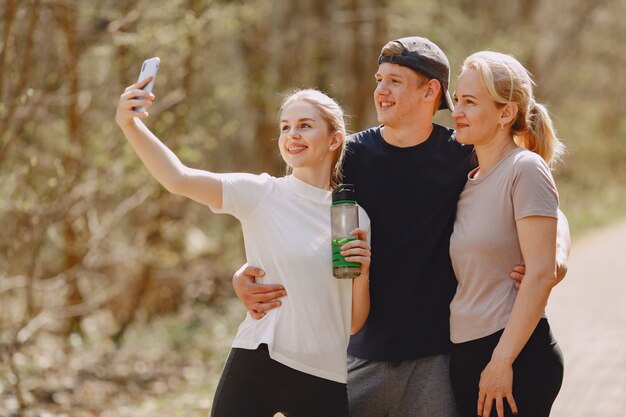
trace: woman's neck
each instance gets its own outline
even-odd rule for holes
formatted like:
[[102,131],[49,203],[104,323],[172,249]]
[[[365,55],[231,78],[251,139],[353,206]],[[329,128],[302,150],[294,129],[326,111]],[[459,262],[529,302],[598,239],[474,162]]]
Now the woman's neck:
[[506,134],[497,137],[491,142],[484,144],[476,144],[475,149],[478,160],[479,168],[474,178],[478,177],[482,173],[487,172],[503,159],[511,150],[517,147],[517,146],[513,138],[510,134]]
[[323,173],[319,170],[307,168],[300,168],[296,169],[293,169],[292,173],[295,177],[304,182],[315,187],[325,190],[330,190],[330,173],[329,169],[325,169]]

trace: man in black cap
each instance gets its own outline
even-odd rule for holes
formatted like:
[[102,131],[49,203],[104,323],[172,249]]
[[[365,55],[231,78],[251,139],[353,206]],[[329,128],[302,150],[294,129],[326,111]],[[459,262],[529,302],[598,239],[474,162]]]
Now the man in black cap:
[[[454,108],[448,92],[450,73],[448,60],[440,48],[425,37],[408,37],[389,42],[380,53],[374,96],[379,126],[354,134],[349,140],[344,166],[344,182],[355,185],[358,202],[370,215],[372,256],[370,268],[371,308],[367,322],[361,330],[351,337],[348,353],[348,389],[351,417],[453,417],[458,416],[449,379],[449,306],[457,287],[449,255],[449,243],[455,217],[456,203],[466,181],[468,172],[476,166],[473,148],[456,143],[454,130],[432,123],[432,117],[438,110]],[[280,305],[279,298],[287,294],[280,286],[255,284],[253,279],[263,272],[252,266],[235,273],[233,284],[238,295],[253,316],[260,318],[270,309]]]
[[455,142],[454,130],[432,123],[432,118],[438,109],[453,109],[448,90],[450,72],[448,60],[439,47],[424,37],[410,37],[388,42],[379,57],[374,98],[380,126],[353,135],[349,143],[344,168],[344,182],[355,184],[359,204],[370,214],[372,255],[370,270],[371,311],[363,330],[351,337],[348,353],[350,415],[359,417],[378,416],[434,416],[451,417],[457,415],[449,378],[449,305],[455,293],[456,283],[448,251],[457,201],[469,172],[475,165],[472,148]]

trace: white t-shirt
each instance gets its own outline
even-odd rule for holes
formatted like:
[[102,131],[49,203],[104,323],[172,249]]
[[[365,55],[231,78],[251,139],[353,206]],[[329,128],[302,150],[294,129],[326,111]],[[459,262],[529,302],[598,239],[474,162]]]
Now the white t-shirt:
[[476,170],[472,171],[458,201],[456,218],[450,242],[450,254],[454,271],[458,282],[457,291],[450,305],[451,317],[450,323],[451,339],[452,343],[460,343],[484,337],[503,329],[508,321],[518,292],[508,274],[514,266],[523,262],[517,231],[516,221],[529,216],[558,217],[558,193],[549,168],[539,155],[521,148],[515,148],[493,167],[476,178],[472,178]]
[[[267,174],[258,175],[237,173],[222,175],[223,200],[222,209],[211,209],[215,212],[231,214],[240,220],[242,226],[247,262],[264,270],[266,275],[257,282],[283,285],[288,293],[281,300],[283,306],[269,311],[261,320],[254,319],[248,314],[240,326],[232,345],[237,348],[256,349],[262,343],[267,344],[271,358],[294,369],[319,377],[343,383],[347,381],[346,358],[351,322],[352,279],[337,279],[332,275],[330,221],[331,193],[308,184],[292,175],[278,179]],[[369,232],[369,219],[363,210],[359,207],[359,225]]]

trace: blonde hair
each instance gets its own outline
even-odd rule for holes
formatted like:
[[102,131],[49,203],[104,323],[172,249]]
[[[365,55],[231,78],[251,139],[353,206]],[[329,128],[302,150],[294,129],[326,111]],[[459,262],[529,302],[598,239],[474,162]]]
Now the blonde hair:
[[[331,169],[331,176],[330,185],[332,190],[342,183],[342,164],[345,153],[346,145],[345,137],[346,131],[343,108],[336,101],[324,93],[316,89],[303,89],[297,90],[286,97],[280,107],[279,115],[291,104],[302,101],[312,105],[319,111],[323,119],[327,122],[330,132],[340,132],[344,135],[341,145],[336,152]],[[291,167],[287,167],[287,173],[291,172]]]
[[521,146],[538,154],[551,166],[560,159],[566,148],[557,136],[551,119],[546,107],[535,100],[533,90],[534,83],[530,74],[517,59],[509,55],[487,51],[482,51],[473,54],[466,58],[463,64],[462,70],[472,69],[478,72],[487,91],[494,102],[503,105],[510,103],[516,104],[518,108],[515,118],[511,124],[511,132],[517,145]]

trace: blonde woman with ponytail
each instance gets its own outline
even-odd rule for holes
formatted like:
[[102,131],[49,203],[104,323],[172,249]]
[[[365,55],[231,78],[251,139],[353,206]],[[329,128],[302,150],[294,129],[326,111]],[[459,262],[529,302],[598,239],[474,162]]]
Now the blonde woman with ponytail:
[[[533,82],[527,70],[512,56],[492,52],[478,52],[465,59],[455,92],[456,105],[452,115],[455,121],[457,141],[474,146],[479,166],[470,172],[458,202],[456,218],[450,244],[450,255],[459,286],[450,307],[452,350],[450,372],[455,397],[461,416],[518,416],[547,417],[561,385],[563,373],[562,355],[551,332],[544,310],[552,287],[557,283],[556,270],[558,195],[550,168],[562,155],[564,147],[556,135],[548,111],[533,97]],[[525,263],[526,273],[518,291],[509,281],[509,265]]]

